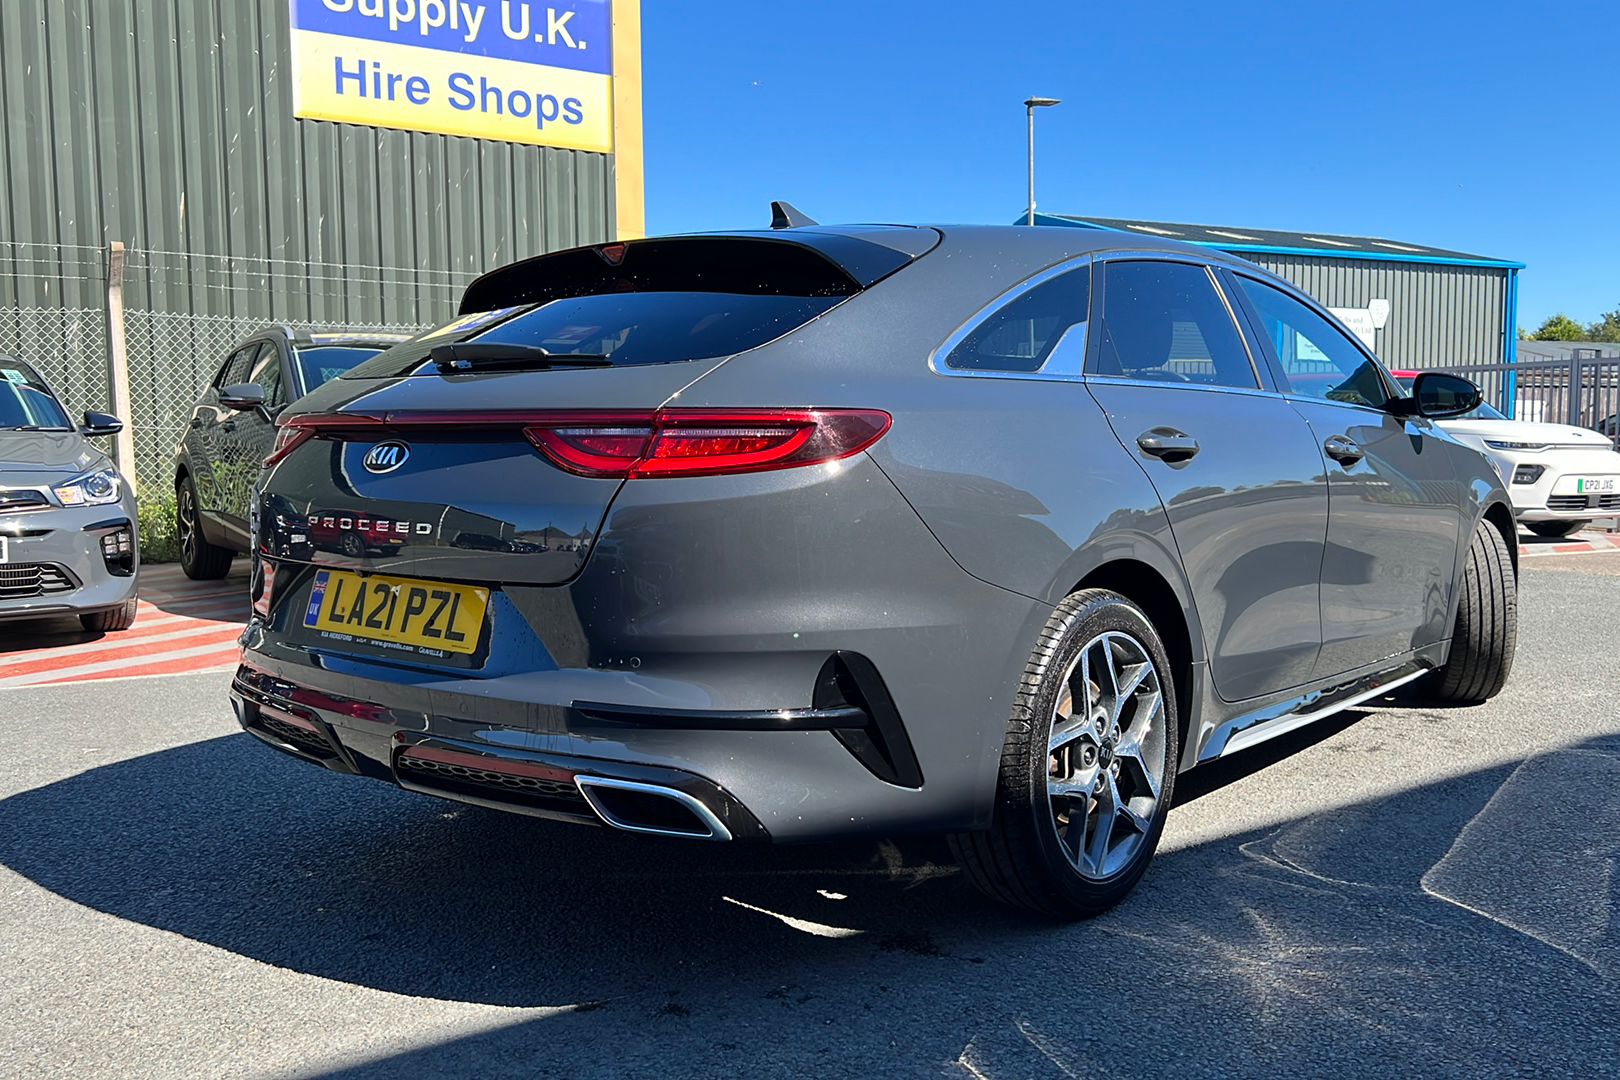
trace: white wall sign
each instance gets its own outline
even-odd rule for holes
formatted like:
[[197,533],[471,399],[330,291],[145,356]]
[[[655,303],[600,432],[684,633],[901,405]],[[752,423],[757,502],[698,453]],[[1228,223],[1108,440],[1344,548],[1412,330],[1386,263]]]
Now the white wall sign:
[[1346,308],[1334,307],[1327,309],[1370,349],[1376,349],[1375,331],[1384,327],[1390,314],[1390,300],[1380,298],[1372,300],[1366,308]]

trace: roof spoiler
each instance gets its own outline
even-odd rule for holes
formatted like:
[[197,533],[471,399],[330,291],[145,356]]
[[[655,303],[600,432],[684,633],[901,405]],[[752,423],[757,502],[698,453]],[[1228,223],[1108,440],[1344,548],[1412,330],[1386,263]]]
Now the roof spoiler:
[[770,228],[775,229],[784,229],[811,226],[819,224],[786,201],[772,201],[771,205],[772,219]]

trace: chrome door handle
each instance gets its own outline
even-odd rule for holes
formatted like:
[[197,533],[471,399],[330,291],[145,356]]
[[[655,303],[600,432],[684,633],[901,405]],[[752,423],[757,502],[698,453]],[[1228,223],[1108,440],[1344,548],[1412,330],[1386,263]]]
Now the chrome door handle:
[[1345,466],[1353,465],[1361,460],[1364,455],[1362,449],[1353,441],[1344,435],[1334,435],[1325,440],[1323,446],[1324,452],[1331,458]]
[[1166,427],[1157,427],[1144,432],[1137,437],[1137,444],[1144,453],[1170,462],[1185,461],[1196,455],[1200,448],[1196,439],[1175,429]]

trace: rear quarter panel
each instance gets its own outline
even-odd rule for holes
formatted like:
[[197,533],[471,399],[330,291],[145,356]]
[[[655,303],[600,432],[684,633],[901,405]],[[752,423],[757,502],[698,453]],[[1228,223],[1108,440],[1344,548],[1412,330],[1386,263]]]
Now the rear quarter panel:
[[[1068,254],[1058,246],[1046,251],[953,248],[949,234],[941,249],[785,339],[731,360],[672,398],[668,404],[701,407],[802,406],[882,408],[894,415],[892,430],[868,452],[965,575],[957,591],[958,619],[973,627],[983,582],[1028,599],[1028,616],[1017,633],[980,633],[971,640],[977,662],[963,665],[949,657],[911,658],[910,670],[930,669],[957,687],[937,702],[929,721],[949,730],[975,758],[975,786],[986,798],[993,789],[1007,709],[1041,628],[1053,606],[1092,570],[1110,560],[1131,559],[1148,564],[1170,583],[1187,613],[1195,661],[1202,661],[1202,639],[1162,506],[1143,472],[1119,444],[1102,411],[1081,382],[942,376],[929,368],[930,353],[975,312],[1013,285]],[[891,687],[909,723],[903,687]],[[987,706],[999,711],[987,724]]]

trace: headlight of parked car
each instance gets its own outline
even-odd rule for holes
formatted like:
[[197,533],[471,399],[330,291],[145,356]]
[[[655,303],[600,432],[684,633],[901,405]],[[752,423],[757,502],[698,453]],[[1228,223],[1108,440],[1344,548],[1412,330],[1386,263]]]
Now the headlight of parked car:
[[53,491],[63,506],[93,506],[117,502],[121,497],[121,478],[115,470],[109,468],[82,475],[66,483],[54,486]]
[[1548,444],[1514,441],[1485,440],[1486,445],[1491,448],[1501,450],[1534,451],[1540,451],[1548,448]]

